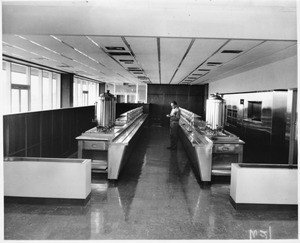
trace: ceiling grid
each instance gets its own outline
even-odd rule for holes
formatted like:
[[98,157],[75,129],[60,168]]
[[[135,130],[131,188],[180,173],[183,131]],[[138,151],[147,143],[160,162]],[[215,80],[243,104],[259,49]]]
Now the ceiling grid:
[[297,55],[297,13],[295,0],[268,0],[234,1],[230,0],[214,1],[177,0],[145,1],[126,0],[122,1],[81,1],[75,4],[76,1],[18,1],[13,3],[9,1],[3,1],[2,5],[3,31],[2,39],[3,53],[7,58],[13,57],[56,69],[102,82],[121,84],[128,83],[137,84],[175,84],[196,85],[208,83],[280,60]]

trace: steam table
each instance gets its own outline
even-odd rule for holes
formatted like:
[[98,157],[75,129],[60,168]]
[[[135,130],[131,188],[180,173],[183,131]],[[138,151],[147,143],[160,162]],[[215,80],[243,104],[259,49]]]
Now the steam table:
[[108,175],[108,179],[118,179],[120,171],[124,165],[131,152],[133,148],[134,144],[138,138],[142,127],[145,123],[148,116],[147,114],[141,114],[134,119],[130,121],[126,122],[122,125],[115,126],[112,130],[106,133],[102,132],[98,132],[96,127],[89,130],[84,133],[80,136],[76,137],[78,141],[78,158],[82,158],[84,150],[104,152],[105,155],[103,160],[92,160],[92,170],[96,170],[102,168],[107,168]]
[[182,115],[179,124],[181,128],[179,134],[189,157],[194,166],[199,174],[201,181],[206,182],[211,182],[212,175],[219,176],[230,176],[231,172],[231,163],[242,163],[243,157],[243,148],[244,142],[234,135],[226,131],[217,135],[211,134],[204,129],[200,129],[198,125],[199,121],[195,120],[196,115],[189,111],[182,109]]

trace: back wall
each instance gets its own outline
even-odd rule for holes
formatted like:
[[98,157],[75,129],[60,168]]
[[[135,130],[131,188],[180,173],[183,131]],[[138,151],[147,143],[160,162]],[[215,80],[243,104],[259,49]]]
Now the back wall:
[[174,85],[164,84],[160,85],[154,84],[148,84],[148,103],[150,103],[149,118],[150,116],[150,124],[156,123],[164,126],[167,125],[169,120],[166,116],[166,114],[169,114],[171,110],[170,104],[172,101],[176,101],[180,107],[184,108],[193,112],[199,115],[205,120],[205,100],[207,99],[207,95],[208,85],[196,85],[192,86],[188,85]]

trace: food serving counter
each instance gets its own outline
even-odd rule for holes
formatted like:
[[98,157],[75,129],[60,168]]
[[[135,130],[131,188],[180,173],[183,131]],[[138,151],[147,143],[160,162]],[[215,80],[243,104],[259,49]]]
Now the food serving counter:
[[243,157],[243,148],[244,142],[233,134],[221,129],[213,130],[207,127],[205,122],[201,120],[199,116],[187,110],[181,108],[181,118],[179,122],[180,128],[179,135],[190,159],[200,177],[201,181],[206,182],[211,182],[212,175],[217,176],[230,176],[231,170],[231,163],[242,163]]
[[130,154],[148,116],[147,114],[143,114],[143,106],[132,110],[121,115],[115,122],[115,126],[105,131],[106,132],[100,131],[95,127],[85,132],[76,138],[78,141],[78,158],[88,158],[92,159],[92,170],[95,172],[108,172],[108,179],[117,180],[121,170]]

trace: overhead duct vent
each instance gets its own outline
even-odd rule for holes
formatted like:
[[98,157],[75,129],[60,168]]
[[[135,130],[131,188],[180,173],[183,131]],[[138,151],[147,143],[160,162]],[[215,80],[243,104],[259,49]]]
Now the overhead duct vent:
[[198,69],[198,71],[205,71],[209,72],[211,70],[207,69]]
[[223,50],[221,53],[235,54],[237,54],[243,52],[242,50]]
[[202,76],[204,74],[199,74],[195,73],[191,75],[198,76]]
[[128,67],[128,69],[126,70],[131,71],[142,71],[142,69],[138,67]]
[[73,67],[66,64],[61,64],[63,65],[58,65],[55,67],[64,68],[73,68]]
[[128,52],[108,52],[109,55],[114,56],[130,56],[132,55]]
[[143,74],[143,72],[141,71],[133,71],[133,74]]
[[119,59],[120,62],[124,62],[126,64],[131,64],[135,61],[133,60],[127,59],[129,60],[123,59]]
[[43,60],[47,60],[47,58],[39,57],[37,58],[33,58],[30,60],[42,61]]
[[207,62],[207,66],[215,66],[220,65],[223,63],[221,62]]
[[121,51],[126,49],[123,47],[105,47],[107,50],[112,51]]

